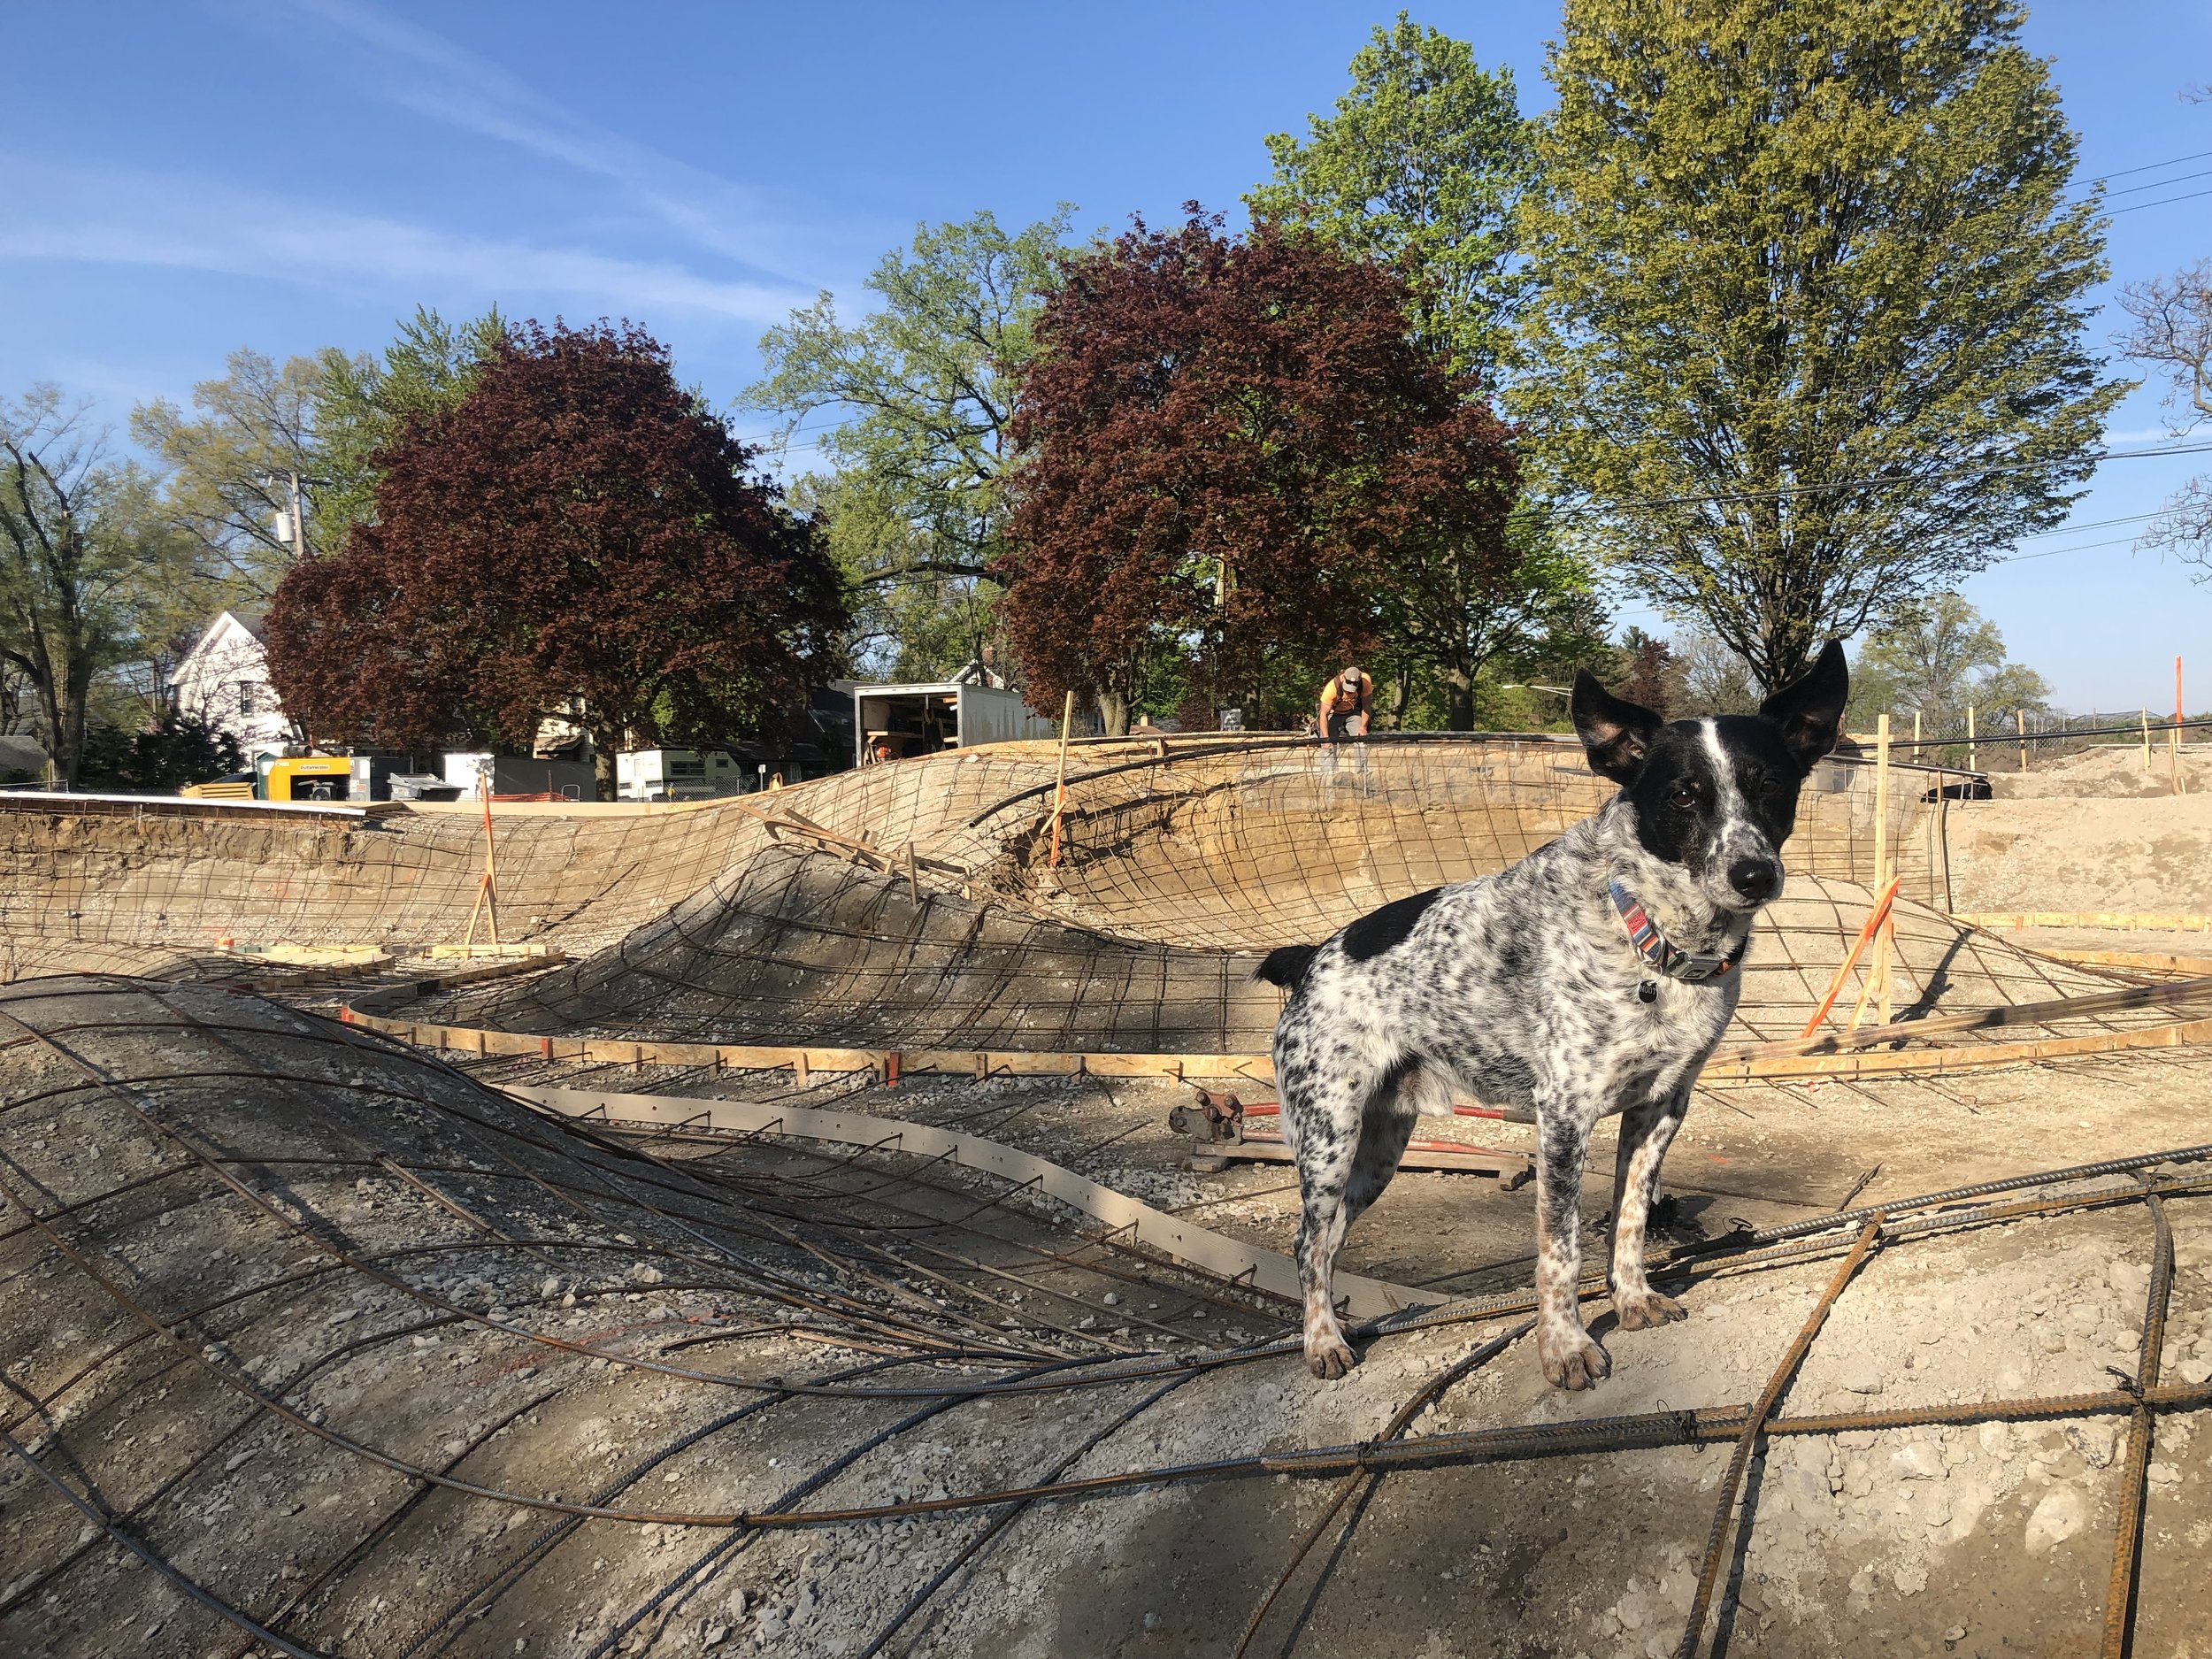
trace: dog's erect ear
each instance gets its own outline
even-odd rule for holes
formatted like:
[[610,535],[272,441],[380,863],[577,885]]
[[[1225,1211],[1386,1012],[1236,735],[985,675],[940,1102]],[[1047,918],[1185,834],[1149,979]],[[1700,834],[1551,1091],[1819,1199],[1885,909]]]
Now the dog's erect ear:
[[1612,695],[1588,669],[1578,671],[1572,689],[1571,710],[1574,726],[1584,745],[1590,767],[1598,774],[1624,786],[1632,782],[1640,771],[1652,741],[1663,722],[1659,715],[1640,705]]
[[1805,674],[1770,696],[1762,705],[1761,715],[1779,728],[1786,745],[1801,771],[1808,771],[1836,744],[1848,694],[1848,672],[1841,641],[1831,640]]

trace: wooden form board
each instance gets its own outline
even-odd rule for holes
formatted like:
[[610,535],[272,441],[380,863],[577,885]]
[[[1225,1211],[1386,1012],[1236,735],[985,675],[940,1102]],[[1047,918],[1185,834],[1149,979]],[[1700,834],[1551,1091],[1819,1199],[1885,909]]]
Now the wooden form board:
[[1971,912],[1958,914],[1954,919],[1970,926],[1989,929],[2003,928],[2014,930],[2045,927],[2071,927],[2144,931],[2212,932],[2212,914],[2162,914],[2095,911],[2079,912],[2047,911]]
[[[849,1048],[700,1044],[539,1035],[415,1022],[367,1012],[358,1002],[341,1009],[340,1018],[424,1047],[480,1056],[503,1055],[604,1064],[657,1064],[735,1070],[788,1068],[802,1080],[811,1071],[872,1072],[890,1082],[906,1075],[1063,1076],[1232,1078],[1272,1082],[1271,1058],[1266,1055],[1191,1055],[852,1049]],[[1700,1074],[1702,1081],[1802,1080],[1955,1073],[2065,1057],[2212,1043],[2212,1018],[2073,1037],[1838,1054],[1715,1056]],[[1911,1034],[1893,1030],[1892,1041],[1909,1041]]]
[[[1064,1202],[1108,1225],[1122,1241],[1140,1244],[1172,1260],[1296,1303],[1300,1299],[1295,1265],[1289,1257],[1214,1233],[1031,1154],[982,1138],[928,1125],[853,1113],[723,1100],[556,1088],[513,1087],[505,1092],[567,1117],[664,1128],[704,1128],[718,1132],[780,1135],[895,1151],[985,1171]],[[1371,1317],[1445,1300],[1432,1293],[1338,1271],[1333,1287],[1356,1317]]]
[[[1265,1054],[1152,1054],[988,1050],[883,1050],[796,1045],[737,1045],[545,1035],[434,1024],[396,1018],[377,1011],[389,994],[379,992],[341,1009],[340,1018],[425,1047],[477,1055],[528,1056],[554,1060],[741,1070],[788,1068],[803,1078],[811,1072],[874,1072],[890,1081],[909,1074],[961,1075],[979,1080],[999,1076],[1092,1076],[1134,1078],[1240,1078],[1271,1082],[1271,1059]],[[459,976],[447,976],[430,988],[442,988]]]

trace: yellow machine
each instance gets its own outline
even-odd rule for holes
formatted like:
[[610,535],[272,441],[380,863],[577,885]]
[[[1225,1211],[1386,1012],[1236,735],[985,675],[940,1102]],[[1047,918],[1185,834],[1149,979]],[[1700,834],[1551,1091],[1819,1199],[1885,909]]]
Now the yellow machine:
[[206,800],[262,800],[285,802],[346,802],[350,796],[353,763],[348,757],[312,756],[285,758],[261,757],[250,780],[242,773],[186,787],[178,792],[185,797]]
[[351,780],[352,763],[347,757],[312,756],[265,760],[260,764],[255,793],[260,799],[270,801],[347,801]]

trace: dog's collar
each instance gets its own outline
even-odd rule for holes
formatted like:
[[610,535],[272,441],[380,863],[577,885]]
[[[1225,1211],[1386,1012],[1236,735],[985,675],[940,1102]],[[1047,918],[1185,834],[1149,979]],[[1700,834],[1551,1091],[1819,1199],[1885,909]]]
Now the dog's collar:
[[1701,983],[1722,978],[1737,967],[1737,958],[1694,955],[1680,949],[1669,941],[1640,902],[1617,879],[1608,880],[1609,895],[1639,956],[1656,972],[1686,983]]

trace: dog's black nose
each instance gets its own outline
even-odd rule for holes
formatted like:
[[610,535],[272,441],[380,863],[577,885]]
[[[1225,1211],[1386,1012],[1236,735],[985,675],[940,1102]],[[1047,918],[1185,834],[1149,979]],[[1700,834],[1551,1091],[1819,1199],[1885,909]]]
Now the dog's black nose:
[[1778,864],[1768,859],[1746,858],[1735,861],[1729,867],[1727,873],[1731,886],[1746,899],[1754,902],[1762,902],[1772,897],[1780,888],[1782,873]]

